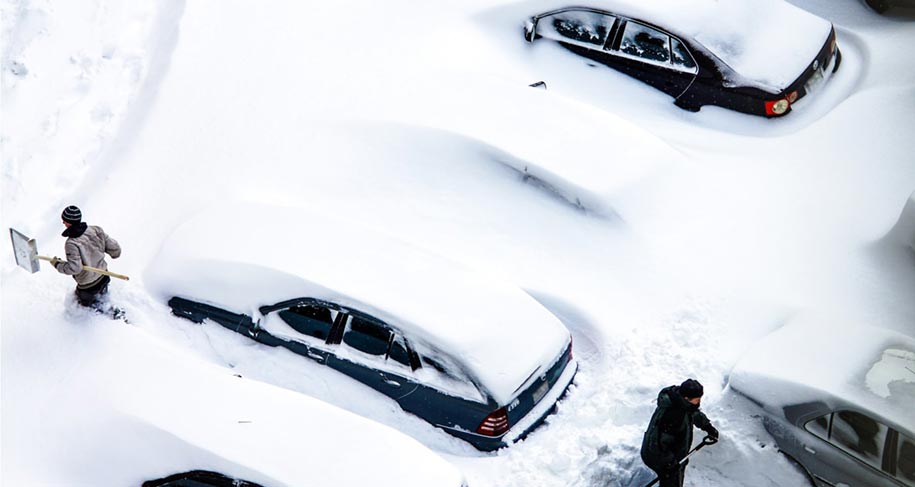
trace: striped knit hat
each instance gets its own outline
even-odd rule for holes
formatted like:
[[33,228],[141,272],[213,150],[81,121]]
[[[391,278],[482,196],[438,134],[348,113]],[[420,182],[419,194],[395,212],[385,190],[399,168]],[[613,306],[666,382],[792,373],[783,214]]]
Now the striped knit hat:
[[74,205],[70,205],[63,210],[61,217],[63,221],[72,224],[76,224],[80,223],[82,219],[82,215],[81,211],[78,207]]

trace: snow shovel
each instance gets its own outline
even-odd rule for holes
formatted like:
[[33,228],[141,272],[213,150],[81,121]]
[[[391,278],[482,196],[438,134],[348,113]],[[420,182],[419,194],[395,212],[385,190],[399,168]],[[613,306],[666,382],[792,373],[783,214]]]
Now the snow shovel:
[[[683,466],[686,462],[690,456],[705,446],[715,444],[718,440],[713,438],[710,436],[706,436],[701,442],[688,452],[686,456],[678,462],[678,465]],[[660,479],[657,476],[655,479],[644,487],[651,487],[658,483]]]
[[[40,271],[39,260],[52,261],[52,257],[38,255],[37,245],[36,241],[19,232],[14,229],[10,228],[10,232],[16,264],[32,273]],[[128,276],[84,265],[83,268],[97,273],[125,280],[129,280]]]

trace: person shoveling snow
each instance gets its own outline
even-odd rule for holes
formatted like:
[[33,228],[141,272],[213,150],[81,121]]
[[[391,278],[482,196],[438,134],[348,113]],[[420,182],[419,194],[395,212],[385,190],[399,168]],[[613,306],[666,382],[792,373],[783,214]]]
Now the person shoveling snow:
[[84,306],[119,319],[124,317],[124,311],[107,304],[108,285],[111,277],[127,280],[127,276],[108,271],[105,253],[116,260],[121,254],[121,248],[118,242],[105,233],[101,227],[89,225],[82,221],[82,212],[78,207],[71,205],[63,210],[61,217],[66,228],[62,235],[66,237],[65,250],[66,260],[38,255],[37,246],[34,240],[13,229],[10,231],[17,264],[33,273],[39,271],[39,259],[48,261],[59,273],[72,276],[76,283],[75,296],[80,305]]
[[[641,455],[643,462],[657,474],[658,478],[651,485],[660,480],[660,487],[682,487],[688,456],[703,446],[717,442],[719,434],[708,418],[699,410],[703,389],[702,385],[694,379],[688,379],[678,386],[674,385],[662,389],[658,395],[657,406],[642,440]],[[688,451],[692,443],[694,425],[704,430],[708,436],[692,451]]]

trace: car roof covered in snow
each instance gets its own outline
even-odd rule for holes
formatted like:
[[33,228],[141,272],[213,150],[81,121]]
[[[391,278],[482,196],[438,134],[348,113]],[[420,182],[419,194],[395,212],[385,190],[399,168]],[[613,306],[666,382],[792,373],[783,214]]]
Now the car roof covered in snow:
[[745,80],[735,80],[777,91],[783,89],[799,77],[823,46],[832,28],[830,22],[782,0],[695,0],[687,2],[680,0],[593,0],[585,2],[567,2],[556,0],[537,0],[523,4],[531,9],[528,15],[535,15],[551,10],[574,6],[584,6],[603,10],[655,24],[676,35],[694,39],[736,71]]
[[305,395],[236,375],[233,370],[205,362],[135,327],[116,326],[97,334],[91,345],[103,353],[81,353],[68,372],[67,380],[54,393],[55,402],[41,406],[60,409],[61,415],[52,414],[41,427],[54,431],[54,444],[42,450],[46,464],[38,477],[54,485],[139,485],[144,481],[194,470],[209,470],[263,485],[414,486],[462,486],[462,475],[455,467],[412,438],[390,428]]
[[915,339],[888,329],[850,324],[839,320],[804,315],[768,335],[745,354],[732,371],[729,382],[736,390],[773,409],[808,402],[837,400],[869,411],[912,431],[915,427],[912,423],[912,406],[915,402]]
[[404,332],[408,336],[457,358],[494,399],[505,405],[537,367],[551,364],[571,340],[568,331],[558,319],[521,289],[494,277],[472,271],[449,260],[368,229],[350,227],[346,222],[322,217],[294,208],[243,204],[230,206],[222,205],[202,213],[178,227],[166,240],[146,272],[146,285],[164,299],[179,296],[209,303],[257,318],[260,307],[302,297],[317,298],[365,312]]

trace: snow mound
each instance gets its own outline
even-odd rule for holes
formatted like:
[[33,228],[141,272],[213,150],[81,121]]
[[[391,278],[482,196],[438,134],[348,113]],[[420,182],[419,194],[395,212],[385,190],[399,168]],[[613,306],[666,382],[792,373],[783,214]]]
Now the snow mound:
[[886,237],[887,241],[907,247],[915,251],[915,191],[909,197],[896,224],[889,232]]

